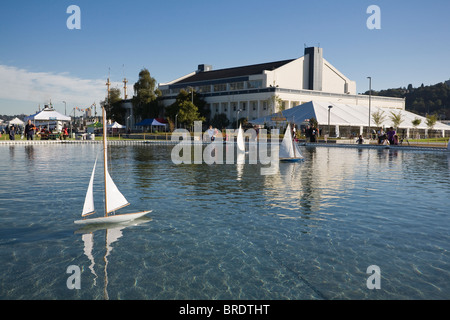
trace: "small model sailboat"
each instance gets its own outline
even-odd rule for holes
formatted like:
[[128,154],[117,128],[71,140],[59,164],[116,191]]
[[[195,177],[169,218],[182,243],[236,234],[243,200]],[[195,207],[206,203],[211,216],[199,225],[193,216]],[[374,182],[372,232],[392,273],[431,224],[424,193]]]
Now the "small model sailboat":
[[284,137],[280,146],[279,155],[279,157],[280,161],[287,162],[297,162],[304,159],[300,152],[296,143],[295,143],[291,133],[291,129],[289,124],[288,123]]
[[107,137],[106,114],[105,108],[103,106],[103,149],[104,171],[105,204],[105,213],[103,217],[86,219],[85,217],[95,213],[93,191],[93,185],[97,159],[96,159],[88,187],[81,216],[85,219],[74,221],[75,224],[93,224],[116,223],[130,221],[141,217],[151,212],[151,210],[142,212],[122,214],[110,214],[130,204],[128,202],[118,189],[111,177],[108,171],[107,160]]
[[238,151],[245,152],[245,147],[244,136],[243,132],[242,125],[240,125],[238,130],[237,139],[237,145]]

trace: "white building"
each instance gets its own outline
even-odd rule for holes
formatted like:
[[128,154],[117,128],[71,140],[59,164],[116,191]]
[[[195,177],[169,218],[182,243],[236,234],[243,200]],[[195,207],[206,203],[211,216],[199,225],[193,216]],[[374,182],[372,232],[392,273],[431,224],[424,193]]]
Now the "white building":
[[[211,110],[211,118],[218,114],[224,113],[232,123],[238,118],[246,117],[250,121],[277,112],[281,109],[285,110],[312,101],[321,101],[352,105],[369,106],[369,96],[356,94],[356,83],[345,76],[323,57],[323,49],[315,47],[305,48],[305,54],[301,58],[217,70],[213,70],[212,66],[203,64],[198,66],[198,70],[170,82],[158,84],[163,94],[163,102],[166,107],[174,102],[181,89],[188,91],[194,90],[202,96]],[[370,102],[371,106],[405,110],[405,99],[372,96]]]

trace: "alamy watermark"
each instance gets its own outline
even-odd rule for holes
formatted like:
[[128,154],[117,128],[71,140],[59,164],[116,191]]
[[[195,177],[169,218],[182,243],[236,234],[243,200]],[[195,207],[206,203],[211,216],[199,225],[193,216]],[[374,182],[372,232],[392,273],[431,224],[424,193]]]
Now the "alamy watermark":
[[81,29],[81,10],[79,6],[75,5],[71,5],[67,8],[66,12],[67,14],[71,14],[68,18],[66,22],[66,25],[69,30],[77,29]]
[[67,274],[71,274],[68,278],[66,282],[66,284],[67,288],[71,290],[76,289],[78,290],[81,289],[81,271],[79,266],[73,265],[71,265],[67,267],[66,272]]
[[379,6],[375,5],[371,5],[367,8],[366,12],[367,14],[371,14],[368,18],[366,22],[366,25],[369,30],[380,29],[381,29],[381,10]]
[[367,268],[366,272],[367,274],[371,274],[368,278],[366,282],[366,284],[367,288],[371,290],[376,289],[381,289],[381,271],[379,266],[375,265],[372,265]]
[[[366,25],[369,30],[377,29],[377,30],[381,29],[381,10],[379,6],[375,5],[371,5],[367,8],[366,13],[370,15],[366,21]],[[77,30],[81,29],[81,10],[79,6],[75,5],[71,5],[67,8],[66,13],[71,15],[67,18],[66,25],[69,30],[77,29]]]
[[[223,134],[217,129],[212,142],[210,134],[202,132],[202,122],[197,120],[194,124],[194,128],[193,141],[189,131],[185,129],[176,129],[171,136],[171,141],[180,142],[173,147],[171,154],[171,159],[174,164],[202,164],[203,162],[207,164],[245,164],[245,154],[248,154],[249,164],[256,164],[269,165],[261,168],[261,175],[268,175],[273,174],[278,167],[279,157],[279,129],[272,129],[271,134],[270,141],[267,140],[267,129],[261,129],[258,135],[255,129],[252,128],[245,131],[244,136],[248,137],[253,143],[249,143],[248,147],[248,151],[237,149],[235,158],[235,147],[227,147],[227,143],[224,143]],[[232,130],[226,129],[226,136],[231,137],[237,136],[237,130]],[[203,141],[210,141],[203,149]]]

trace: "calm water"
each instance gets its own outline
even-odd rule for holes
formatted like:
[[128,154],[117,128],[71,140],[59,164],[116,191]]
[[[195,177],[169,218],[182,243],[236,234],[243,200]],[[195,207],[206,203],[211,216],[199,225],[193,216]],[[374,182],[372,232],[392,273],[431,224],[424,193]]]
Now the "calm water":
[[[280,164],[279,173],[271,176],[260,176],[260,165],[174,165],[170,157],[171,146],[112,146],[111,175],[132,205],[123,211],[153,209],[148,219],[142,219],[131,225],[116,226],[108,230],[78,230],[72,221],[79,219],[89,178],[100,145],[38,145],[34,146],[0,146],[0,299],[448,299],[450,295],[450,158],[446,153],[343,148],[303,147],[304,163]],[[366,285],[369,265],[378,265],[381,271],[381,290],[369,290]],[[66,283],[69,275],[66,271],[71,264],[81,268],[81,289],[68,290]],[[96,202],[99,213],[103,210],[101,189]],[[94,188],[101,188],[97,179]]]

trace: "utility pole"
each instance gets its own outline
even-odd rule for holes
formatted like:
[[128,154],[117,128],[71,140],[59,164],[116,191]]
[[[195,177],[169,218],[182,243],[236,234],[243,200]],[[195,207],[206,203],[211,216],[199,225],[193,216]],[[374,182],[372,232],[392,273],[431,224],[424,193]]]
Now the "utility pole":
[[368,137],[370,142],[370,136],[371,138],[370,132],[371,116],[371,82],[372,78],[371,77],[367,77],[369,80],[369,114],[368,131]]

